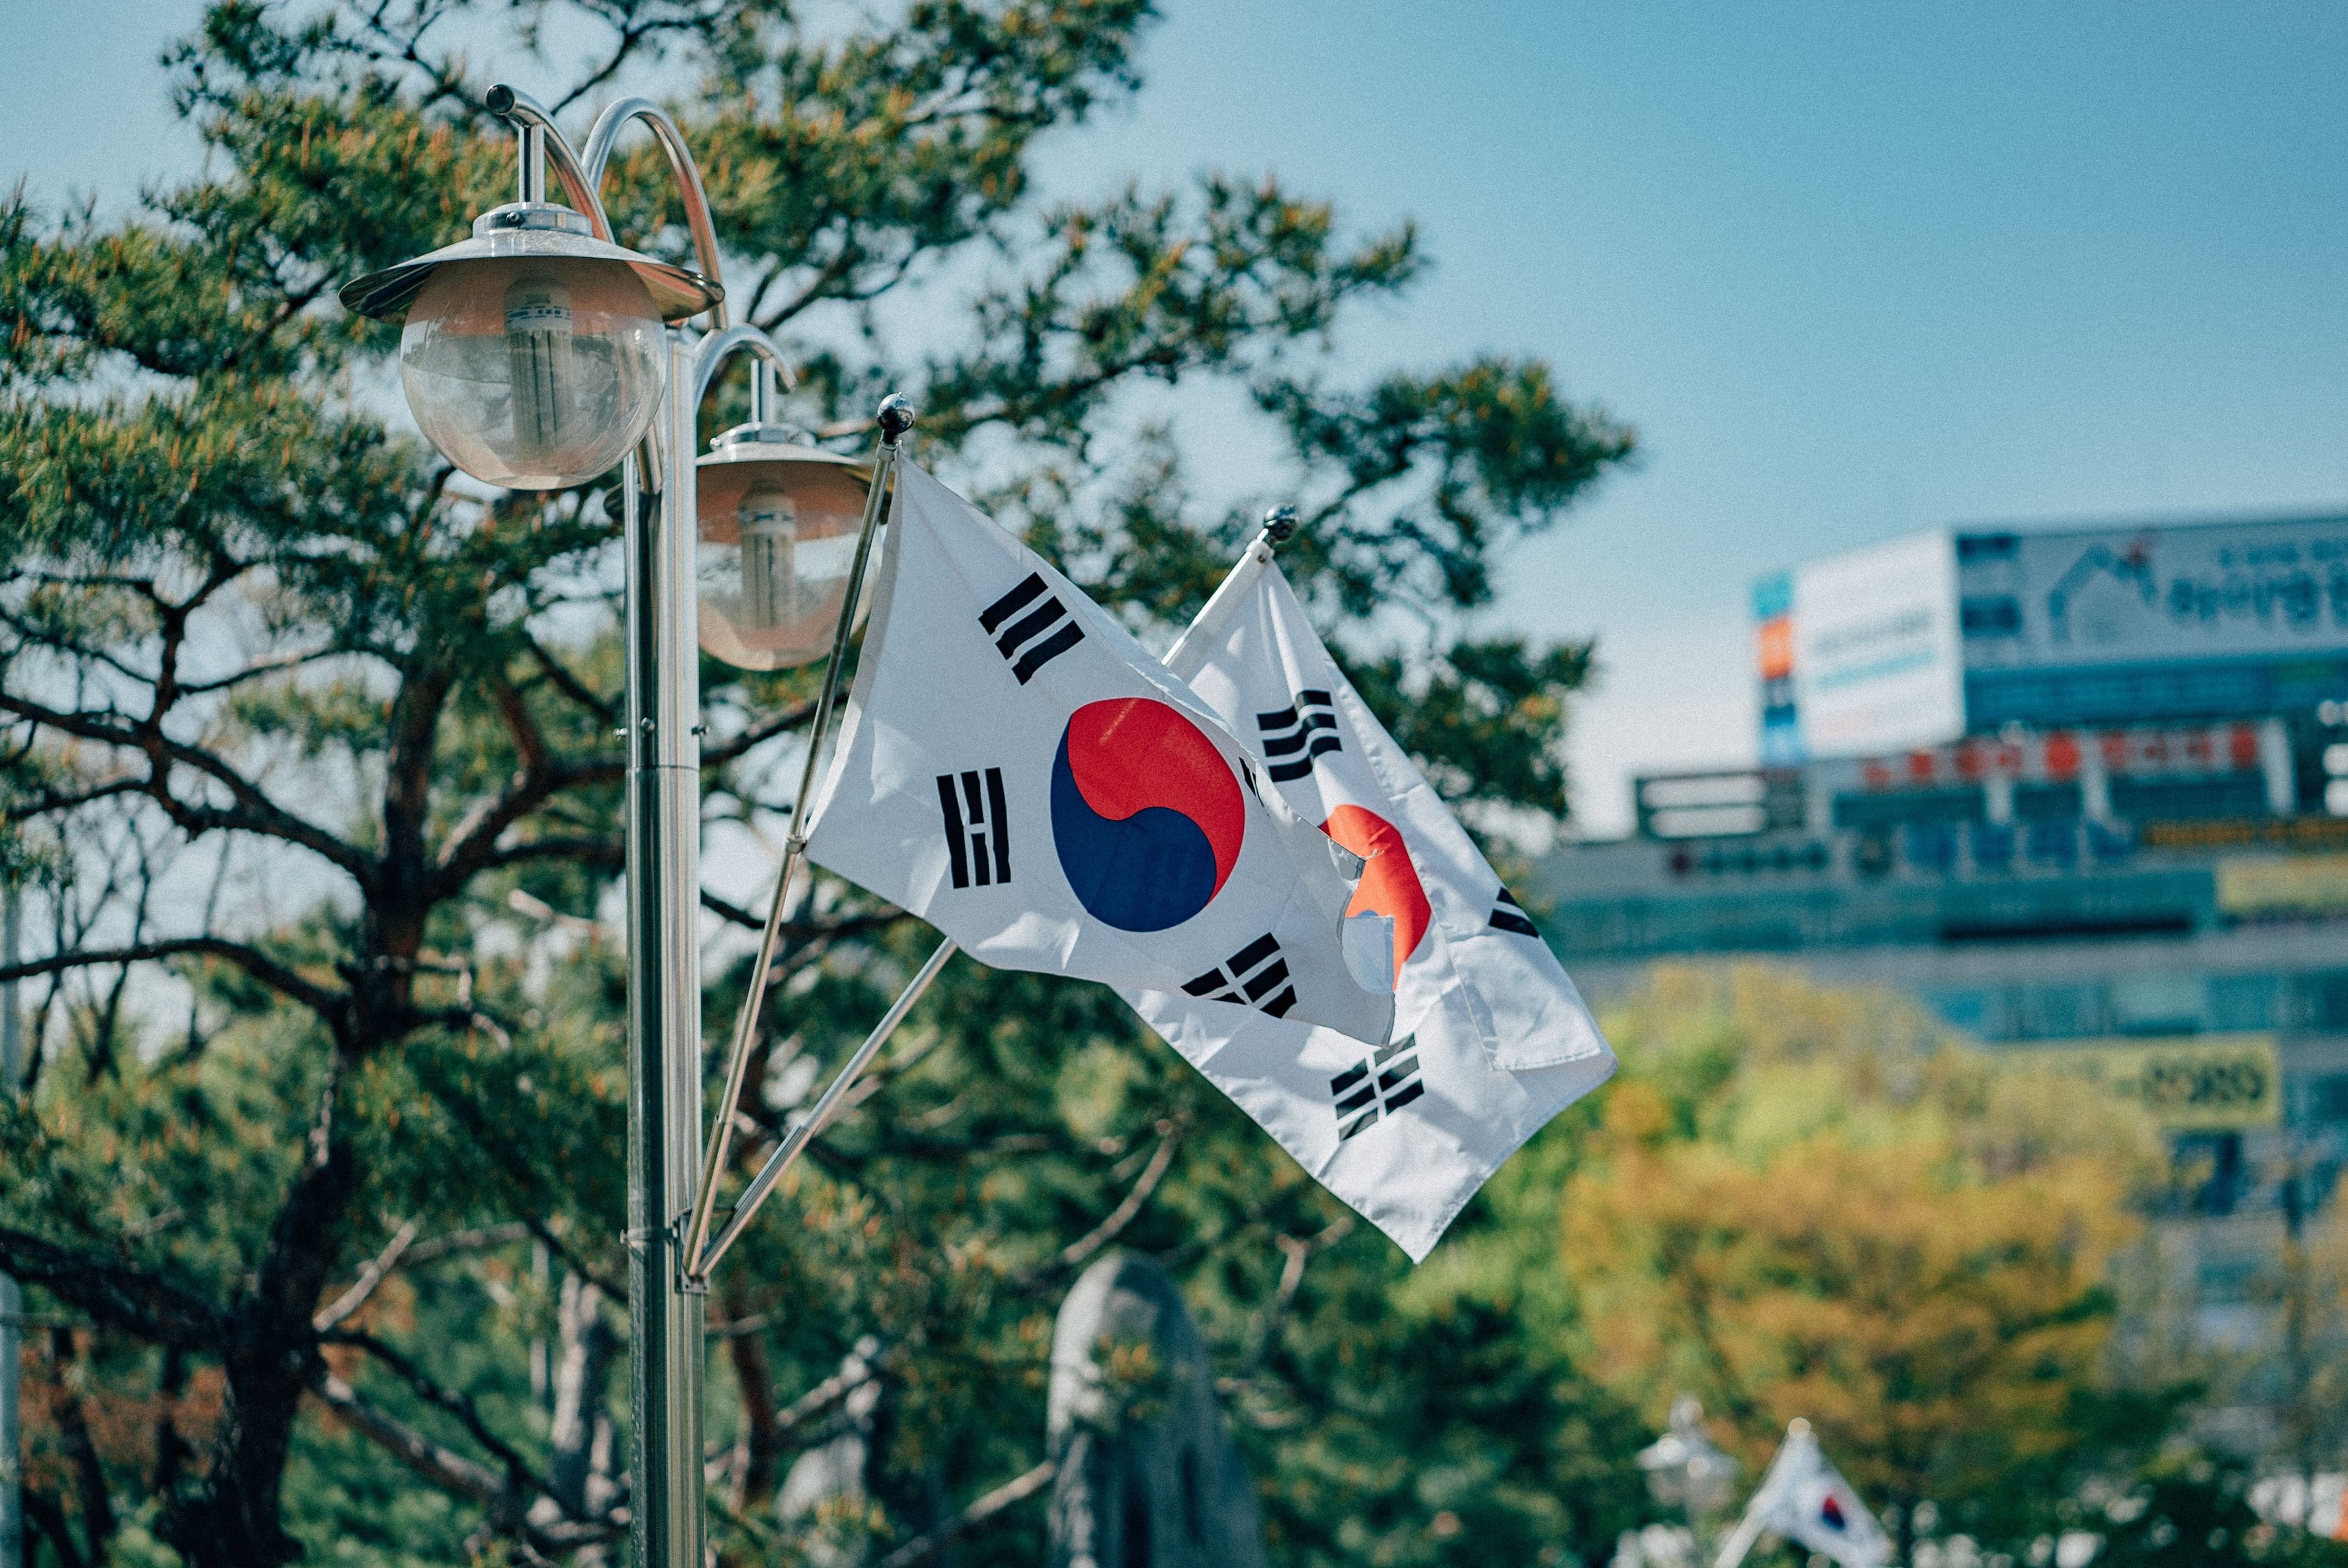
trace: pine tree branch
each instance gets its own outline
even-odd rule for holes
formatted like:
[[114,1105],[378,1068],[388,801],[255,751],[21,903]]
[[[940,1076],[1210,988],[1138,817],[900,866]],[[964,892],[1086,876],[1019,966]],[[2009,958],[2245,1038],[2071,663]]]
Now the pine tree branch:
[[416,1239],[417,1226],[412,1218],[401,1225],[386,1246],[363,1268],[357,1279],[334,1302],[313,1317],[313,1329],[323,1333],[347,1319],[366,1304],[380,1283],[395,1270]]
[[[155,723],[130,725],[97,713],[56,710],[7,692],[0,692],[0,711],[73,737],[144,755],[149,766],[143,788],[182,829],[193,835],[214,830],[252,832],[307,848],[364,883],[375,873],[375,860],[362,850],[277,804],[259,787],[213,753],[168,738]],[[171,764],[184,765],[224,785],[240,809],[224,810],[186,803],[170,790],[169,774]]]
[[193,1350],[215,1349],[228,1337],[226,1315],[209,1303],[143,1268],[6,1227],[0,1227],[0,1269],[25,1284],[37,1285],[99,1323],[155,1343]]
[[321,1334],[323,1342],[348,1345],[363,1350],[397,1376],[428,1404],[455,1418],[476,1441],[505,1465],[511,1483],[550,1497],[558,1497],[551,1481],[538,1475],[526,1459],[489,1428],[471,1398],[443,1387],[405,1353],[366,1331],[336,1327]]
[[617,716],[618,701],[597,695],[551,652],[534,638],[523,635],[523,645],[552,685],[573,702],[606,723],[612,723]]
[[1159,1142],[1144,1169],[1120,1203],[1092,1232],[1064,1248],[1056,1260],[1056,1267],[1063,1272],[1078,1269],[1115,1240],[1138,1215],[1169,1169],[1179,1143],[1183,1127],[1178,1122],[1161,1122]]
[[412,1270],[458,1252],[484,1250],[530,1238],[531,1232],[527,1223],[517,1221],[449,1233],[414,1243],[404,1251],[395,1266],[402,1270]]
[[979,1497],[951,1518],[880,1559],[873,1568],[906,1568],[927,1558],[956,1536],[1035,1495],[1051,1482],[1057,1471],[1057,1462],[1047,1459],[1029,1471]]
[[0,968],[0,983],[77,968],[149,961],[180,956],[215,957],[236,965],[272,989],[306,1007],[338,1032],[347,1020],[348,994],[308,981],[288,967],[249,945],[221,938],[201,937],[165,939],[109,949],[71,951]]
[[34,1488],[28,1486],[20,1493],[26,1520],[39,1527],[63,1568],[86,1568],[87,1562],[71,1537],[66,1514],[60,1502]]
[[506,1481],[495,1470],[438,1443],[365,1401],[348,1383],[328,1372],[314,1387],[317,1396],[355,1430],[381,1446],[426,1480],[444,1489],[495,1506],[509,1496]]
[[701,765],[705,770],[737,760],[757,746],[802,725],[812,717],[816,703],[809,702],[784,711],[763,723],[752,725],[726,741],[704,747],[701,755]]

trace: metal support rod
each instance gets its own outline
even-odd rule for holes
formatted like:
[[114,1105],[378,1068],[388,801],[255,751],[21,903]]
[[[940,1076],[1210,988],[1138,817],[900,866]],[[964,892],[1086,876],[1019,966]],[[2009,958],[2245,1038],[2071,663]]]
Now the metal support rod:
[[519,158],[519,180],[518,200],[524,204],[536,204],[544,202],[545,143],[543,128],[535,125],[525,124],[518,127]]
[[958,947],[950,938],[938,947],[805,1116],[788,1132],[785,1138],[747,1186],[726,1224],[700,1261],[700,1274],[705,1277],[747,1227],[768,1194],[812,1138],[821,1132],[834,1108],[925,992]]
[[[697,642],[695,611],[695,407],[675,393],[663,399],[664,483],[655,497],[644,495],[633,459],[623,479],[627,579],[627,866],[630,1075],[628,1244],[631,1289],[632,1446],[631,1562],[642,1568],[701,1568],[704,1561],[703,1378],[704,1297],[687,1281],[680,1249],[698,1163],[701,1051],[697,926],[699,808]],[[679,333],[667,339],[669,385],[685,385],[693,359]]]
[[[572,206],[589,219],[593,236],[607,241],[613,240],[609,220],[597,193],[596,182],[588,179],[582,162],[542,105],[508,84],[494,84],[484,98],[489,111],[523,131],[539,130],[544,156],[538,163],[541,192],[544,163],[550,160]],[[524,183],[529,180],[530,159],[525,156]],[[713,283],[719,281],[714,272],[705,273]]]
[[761,358],[752,365],[749,390],[748,423],[755,425],[764,425],[769,421],[769,411],[772,401],[773,367]]
[[775,894],[736,1024],[684,1255],[695,1263],[695,1278],[705,1281],[707,1270],[697,1262],[711,1223],[717,1186],[730,1152],[733,1117],[762,1014],[772,961],[789,900],[793,879],[807,842],[807,820],[821,753],[835,707],[872,545],[886,503],[903,437],[913,423],[913,412],[901,396],[891,394],[879,408],[880,445],[868,490],[859,539],[819,699],[811,719],[803,766]]
[[[809,1113],[793,1128],[736,1200],[726,1227],[696,1259],[695,1276],[704,1281],[748,1225],[773,1188],[811,1139],[820,1132],[831,1110],[902,1021],[959,947],[952,938],[942,941],[865,1040],[837,1074]],[[1262,532],[1165,657],[1165,663],[1178,671],[1191,644],[1222,619],[1253,577],[1248,569],[1266,563],[1296,529],[1296,512],[1291,506],[1268,510]],[[720,1107],[720,1141],[727,1137],[739,1084],[738,1066]],[[779,925],[785,886],[778,884],[776,907],[768,924],[768,941]],[[702,1208],[705,1215],[712,1199],[714,1182],[705,1182]],[[747,1016],[760,993],[755,989],[746,1007],[745,1029],[755,1021]],[[787,849],[786,878],[792,864],[788,856],[799,843],[796,826],[790,849]],[[739,1061],[747,1058],[747,1042],[738,1039]]]
[[[599,190],[618,136],[631,119],[642,119],[652,130],[666,156],[683,200],[687,226],[693,237],[701,271],[712,283],[721,283],[721,259],[704,184],[680,128],[667,112],[651,99],[634,96],[611,104],[596,118],[581,158],[582,177],[590,188]],[[727,309],[722,298],[708,312],[713,330],[723,330],[728,323]]]
[[695,354],[695,372],[691,386],[691,401],[697,409],[726,359],[737,352],[749,352],[761,369],[772,376],[778,376],[785,389],[796,389],[797,374],[788,359],[764,331],[747,323],[726,327],[703,339]]
[[[24,1556],[24,1519],[22,1498],[20,1399],[21,1290],[14,1279],[0,1274],[0,1568],[21,1568]],[[22,1018],[17,981],[0,983],[0,1097],[12,1097],[18,1092],[23,1074]],[[21,894],[12,884],[0,902],[0,964],[14,968],[21,959]]]

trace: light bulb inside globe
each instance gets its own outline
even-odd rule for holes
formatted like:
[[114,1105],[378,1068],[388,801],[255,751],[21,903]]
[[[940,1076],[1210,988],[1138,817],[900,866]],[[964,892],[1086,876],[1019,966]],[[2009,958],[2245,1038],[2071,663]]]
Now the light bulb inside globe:
[[664,373],[660,314],[644,285],[628,266],[606,260],[516,256],[453,261],[436,268],[410,305],[401,343],[402,384],[422,432],[452,463],[479,480],[510,488],[551,489],[582,484],[610,470],[642,436],[656,411]]
[[762,481],[745,493],[739,505],[741,623],[746,630],[769,632],[787,625],[798,615],[799,596],[793,557],[797,536],[797,507],[790,496],[776,484]]
[[576,378],[572,353],[573,318],[569,290],[545,272],[530,272],[517,277],[504,292],[504,329],[511,377],[514,449],[519,460],[541,468],[555,459],[572,423]]
[[728,434],[697,466],[699,632],[702,648],[714,657],[744,670],[778,670],[811,662],[829,654],[842,610],[861,524],[867,486],[860,468],[808,445],[796,432],[767,425]]

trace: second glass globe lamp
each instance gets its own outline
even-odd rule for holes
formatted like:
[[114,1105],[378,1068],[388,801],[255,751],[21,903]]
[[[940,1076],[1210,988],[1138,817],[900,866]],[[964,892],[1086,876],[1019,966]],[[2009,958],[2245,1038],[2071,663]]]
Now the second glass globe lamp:
[[740,669],[772,671],[812,662],[828,655],[841,610],[860,533],[869,477],[857,461],[817,448],[804,433],[789,425],[759,422],[736,427],[716,437],[697,467],[699,639],[705,652]]

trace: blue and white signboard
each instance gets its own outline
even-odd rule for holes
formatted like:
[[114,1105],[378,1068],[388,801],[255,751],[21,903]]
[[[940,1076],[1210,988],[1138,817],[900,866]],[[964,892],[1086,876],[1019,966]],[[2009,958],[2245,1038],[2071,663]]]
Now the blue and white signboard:
[[1966,663],[1976,669],[2045,669],[2321,655],[2348,651],[2348,517],[2277,521],[1959,536]]
[[1964,733],[1963,644],[1959,618],[1955,549],[1948,533],[1933,532],[1811,563],[1793,573],[1791,619],[1793,699],[1807,752],[1820,758],[1874,754],[1934,745]]

